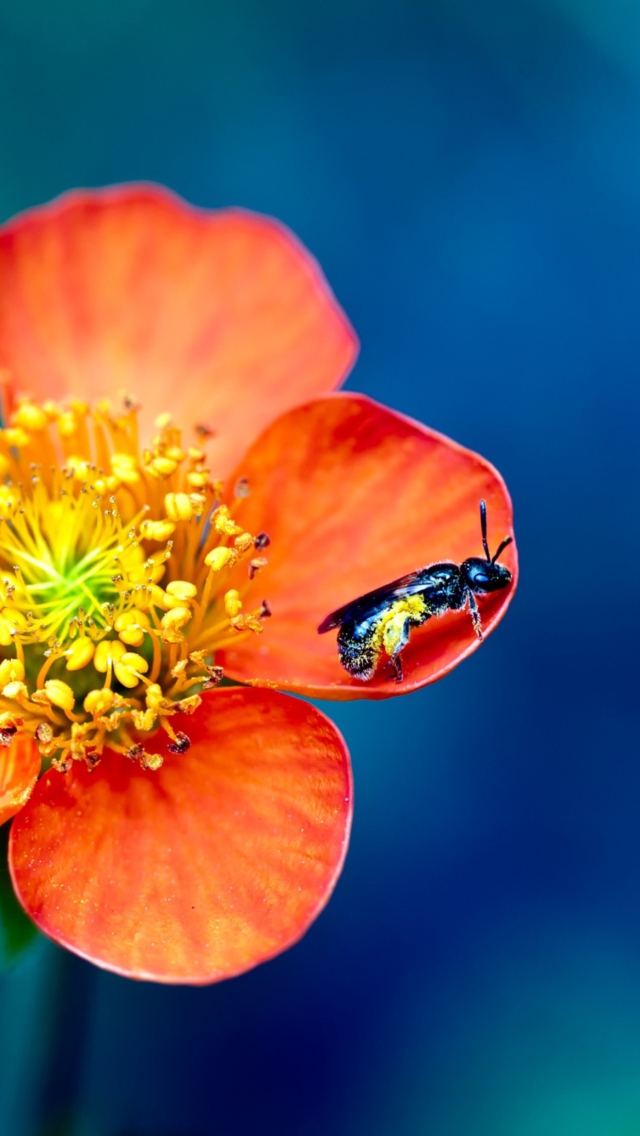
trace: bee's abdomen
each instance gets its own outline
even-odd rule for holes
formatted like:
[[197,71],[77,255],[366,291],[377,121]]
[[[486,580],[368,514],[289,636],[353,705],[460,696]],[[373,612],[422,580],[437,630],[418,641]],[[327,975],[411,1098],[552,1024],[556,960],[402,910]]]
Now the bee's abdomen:
[[357,623],[351,621],[343,624],[339,631],[337,641],[338,651],[341,664],[352,676],[363,681],[370,679],[374,674],[380,654],[380,643],[376,624],[368,621]]

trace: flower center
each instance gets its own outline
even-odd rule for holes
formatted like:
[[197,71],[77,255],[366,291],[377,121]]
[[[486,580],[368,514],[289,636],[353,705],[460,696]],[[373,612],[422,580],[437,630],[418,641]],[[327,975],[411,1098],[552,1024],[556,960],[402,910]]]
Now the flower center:
[[[0,435],[0,686],[0,744],[9,745],[19,729],[33,737],[42,755],[63,771],[76,759],[95,766],[105,746],[137,759],[144,768],[159,768],[163,754],[146,749],[150,738],[162,729],[170,752],[184,752],[190,744],[188,734],[174,728],[174,715],[193,713],[201,701],[199,693],[220,683],[224,672],[215,662],[215,652],[240,635],[262,632],[269,605],[245,614],[242,604],[243,581],[261,569],[267,561],[254,553],[269,544],[265,533],[255,537],[233,521],[233,507],[220,503],[222,484],[212,480],[202,449],[182,447],[180,433],[166,414],[156,421],[157,433],[148,449],[138,450],[137,408],[128,400],[120,414],[104,401],[91,408],[76,401],[67,406],[22,400]],[[246,495],[247,485],[238,485],[236,496]]]

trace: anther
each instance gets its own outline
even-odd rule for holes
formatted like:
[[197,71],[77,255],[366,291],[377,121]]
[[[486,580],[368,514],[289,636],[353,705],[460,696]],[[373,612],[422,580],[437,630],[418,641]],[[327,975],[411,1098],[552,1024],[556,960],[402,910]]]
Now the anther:
[[224,676],[224,671],[222,667],[217,665],[208,665],[206,668],[209,676],[202,685],[202,690],[206,691],[214,689],[220,684]]
[[175,525],[171,520],[158,521],[144,520],[140,526],[140,534],[143,539],[162,541],[171,535],[175,530]]
[[89,692],[84,700],[83,707],[86,712],[99,717],[107,713],[114,706],[115,697],[114,692],[107,688],[95,689]]
[[72,645],[65,653],[67,659],[66,668],[69,671],[76,671],[82,669],[90,662],[93,657],[95,649],[94,643],[89,638],[81,637],[74,641]]
[[197,594],[197,588],[193,583],[180,580],[169,582],[166,587],[166,592],[170,595],[180,600],[185,601],[194,598]]
[[229,589],[224,596],[224,604],[226,613],[231,620],[235,618],[242,612],[242,603],[237,589]]
[[114,669],[116,677],[121,684],[128,688],[133,689],[140,681],[140,675],[145,673],[149,670],[149,665],[146,660],[136,653],[130,652],[125,652],[118,661],[114,663]]
[[249,532],[241,532],[236,538],[234,542],[234,546],[240,554],[244,554],[254,547],[254,538]]
[[214,530],[224,536],[236,536],[243,532],[242,527],[236,524],[229,516],[229,510],[227,506],[221,505],[215,511],[212,517],[212,522]]
[[248,569],[249,579],[253,580],[258,570],[266,566],[268,563],[267,558],[253,558],[249,563]]
[[0,665],[0,689],[13,682],[24,682],[25,672],[24,666],[19,659],[4,659]]
[[222,546],[213,549],[206,555],[204,561],[206,566],[213,571],[219,571],[226,567],[232,567],[237,560],[238,555],[235,550]]
[[174,754],[184,754],[190,748],[191,744],[190,738],[184,732],[177,732],[175,736],[175,741],[169,743],[167,747],[169,751]]
[[119,634],[121,641],[129,646],[140,647],[144,641],[145,633],[149,629],[150,625],[149,620],[145,613],[135,608],[135,610],[124,612],[117,616],[114,625],[115,629]]
[[164,614],[161,621],[165,639],[169,642],[179,642],[181,637],[179,634],[180,629],[192,618],[193,613],[191,609],[183,606],[178,606],[171,609]]
[[140,760],[140,764],[142,768],[154,772],[161,768],[163,764],[163,759],[161,755],[157,754],[151,754],[144,752]]
[[164,499],[165,509],[168,519],[175,522],[190,520],[193,515],[193,510],[189,495],[184,493],[167,493]]
[[118,640],[102,640],[98,645],[95,652],[93,663],[96,670],[101,673],[106,673],[109,666],[119,661],[126,652],[126,648],[124,644]]
[[206,489],[209,484],[209,474],[207,470],[193,470],[188,473],[186,477],[187,483],[194,489]]
[[69,712],[73,711],[75,700],[75,696],[71,687],[62,681],[53,679],[45,682],[44,687],[44,691],[49,702],[53,705],[65,711]]
[[178,462],[163,456],[158,456],[153,458],[149,464],[145,466],[146,471],[157,479],[164,479],[172,475],[176,470],[178,466]]

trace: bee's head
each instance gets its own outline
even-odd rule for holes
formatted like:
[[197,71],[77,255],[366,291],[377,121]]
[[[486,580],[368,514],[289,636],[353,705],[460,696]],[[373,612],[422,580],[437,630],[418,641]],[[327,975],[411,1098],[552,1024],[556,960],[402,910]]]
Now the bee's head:
[[470,558],[464,561],[461,566],[461,572],[469,588],[476,594],[482,594],[500,590],[508,586],[512,578],[511,571],[505,566],[497,563],[498,558],[504,550],[512,541],[512,537],[505,538],[492,558],[490,554],[487,541],[487,529],[486,506],[485,500],[480,500],[481,532],[485,558]]
[[500,590],[508,586],[512,578],[511,571],[504,565],[480,558],[468,558],[461,566],[461,572],[466,582],[473,592],[482,594]]

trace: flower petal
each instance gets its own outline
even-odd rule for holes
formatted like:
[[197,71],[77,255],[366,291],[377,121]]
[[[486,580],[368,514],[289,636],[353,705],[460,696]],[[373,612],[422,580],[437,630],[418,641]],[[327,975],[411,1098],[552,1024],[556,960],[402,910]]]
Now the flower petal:
[[185,430],[198,424],[216,432],[211,448],[217,476],[237,460],[238,454],[277,413],[308,398],[338,387],[353,364],[358,342],[315,261],[287,229],[271,219],[240,210],[209,213],[194,208],[160,187],[136,185],[72,193],[10,221],[0,232],[0,364],[14,376],[18,388],[42,399],[116,397],[123,391],[142,399],[145,435],[159,412],[169,411]]
[[[267,531],[272,541],[266,552],[269,561],[242,595],[247,609],[267,598],[273,614],[260,638],[244,637],[217,659],[233,679],[268,683],[306,694],[339,699],[359,697],[379,698],[411,691],[444,675],[479,645],[468,612],[449,612],[413,631],[403,655],[405,679],[396,685],[385,666],[367,683],[351,677],[339,664],[334,632],[319,636],[316,629],[326,615],[361,595],[418,568],[442,560],[460,561],[482,553],[478,501],[486,499],[491,549],[512,532],[512,506],[501,476],[486,460],[446,438],[361,396],[344,394],[316,400],[283,415],[256,442],[235,474],[247,478],[252,493],[236,505],[235,518],[251,532]],[[517,554],[512,544],[500,558],[513,572],[513,582],[506,590],[478,599],[485,633],[492,630],[505,613],[517,583]]]
[[39,774],[41,765],[41,758],[37,748],[31,739],[18,733],[9,747],[0,747],[0,826],[21,810],[31,795]]
[[352,805],[351,773],[346,745],[333,725],[310,704],[269,691],[227,688],[210,694],[189,724],[192,746],[184,755],[168,756],[159,772],[145,772],[119,755],[108,752],[93,773],[78,762],[67,776],[50,770],[39,782],[27,809],[13,822],[10,844],[10,867],[18,899],[42,931],[76,953],[118,974],[164,982],[201,984],[236,975],[277,954],[298,940],[326,903],[340,871],[347,847]]

